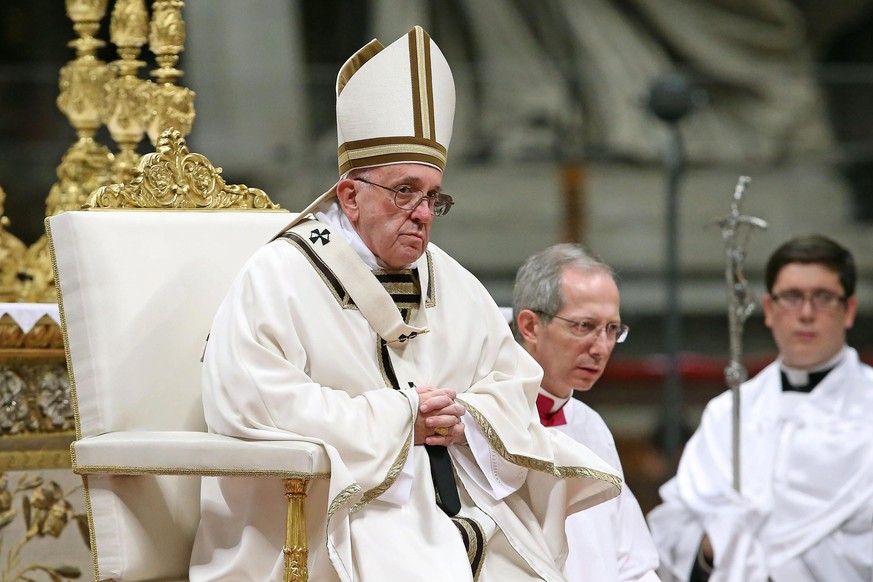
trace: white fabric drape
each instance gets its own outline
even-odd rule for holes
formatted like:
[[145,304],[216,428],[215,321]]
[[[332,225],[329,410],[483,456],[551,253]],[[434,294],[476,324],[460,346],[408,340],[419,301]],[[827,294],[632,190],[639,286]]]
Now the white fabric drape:
[[[566,529],[570,551],[567,562],[568,579],[572,582],[655,582],[659,580],[655,572],[658,567],[658,555],[638,502],[629,487],[625,486],[618,497],[592,508],[569,516],[566,523]],[[571,398],[563,408],[567,424],[555,428],[584,444],[619,471],[623,471],[612,434],[600,415],[581,401]]]
[[741,495],[732,489],[731,440],[731,393],[722,394],[707,405],[699,428],[685,448],[676,477],[661,488],[663,503],[649,514],[649,522],[661,558],[665,580],[687,579],[703,531],[709,536],[715,552],[716,568],[711,581],[778,582],[813,582],[817,580],[840,580],[846,582],[868,582],[873,574],[871,522],[873,518],[873,430],[869,421],[873,410],[873,369],[861,363],[855,350],[846,347],[842,360],[810,394],[782,393],[778,361],[742,386]]

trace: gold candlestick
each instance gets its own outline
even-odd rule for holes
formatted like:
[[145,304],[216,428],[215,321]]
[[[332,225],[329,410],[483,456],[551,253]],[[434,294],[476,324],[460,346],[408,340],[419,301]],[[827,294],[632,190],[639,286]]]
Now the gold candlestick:
[[138,59],[142,47],[147,41],[149,20],[145,0],[116,0],[110,22],[110,39],[117,47],[119,58],[111,64],[115,74],[107,84],[101,115],[120,151],[115,157],[112,183],[127,183],[132,177],[132,170],[140,157],[135,150],[145,134],[150,82],[137,77],[137,70],[146,63]]
[[184,73],[176,67],[180,53],[184,50],[185,34],[185,26],[181,11],[184,4],[181,0],[156,0],[154,4],[149,39],[150,49],[155,54],[159,67],[150,73],[157,80],[150,93],[150,104],[147,116],[147,132],[152,143],[157,146],[158,139],[162,132],[168,129],[176,129],[184,136],[190,133],[195,114],[193,101],[195,94],[190,89],[176,85],[177,81]]
[[66,0],[67,15],[74,21],[74,29],[79,37],[67,45],[76,50],[76,57],[60,70],[60,93],[57,100],[58,107],[67,116],[79,139],[65,154],[57,171],[60,181],[53,186],[47,201],[47,215],[51,216],[64,210],[80,208],[91,191],[111,181],[111,168],[115,158],[106,147],[97,143],[93,138],[101,123],[100,112],[105,99],[105,85],[113,76],[108,66],[96,56],[97,49],[105,46],[105,42],[94,37],[106,12],[107,0]]
[[[60,70],[58,107],[68,118],[79,139],[65,152],[57,171],[58,181],[52,186],[46,200],[46,215],[51,216],[67,210],[79,209],[93,190],[110,183],[114,158],[108,148],[96,142],[94,136],[101,123],[100,113],[105,97],[105,86],[112,77],[112,73],[107,65],[96,57],[96,51],[106,44],[95,37],[107,7],[107,0],[65,0],[66,10],[78,37],[67,45],[76,50],[76,57]],[[21,299],[25,301],[44,302],[56,302],[53,276],[46,237],[42,236],[27,250],[25,258],[25,281]]]
[[16,237],[6,229],[10,223],[9,219],[5,216],[5,192],[0,187],[0,302],[15,302],[19,296],[21,283],[17,274],[22,271],[24,267],[25,245]]

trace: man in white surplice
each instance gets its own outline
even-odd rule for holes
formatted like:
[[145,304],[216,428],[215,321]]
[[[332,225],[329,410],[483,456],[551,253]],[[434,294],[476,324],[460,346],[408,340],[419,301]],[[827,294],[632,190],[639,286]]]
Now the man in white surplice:
[[[621,481],[612,468],[588,449],[539,425],[534,404],[542,370],[514,341],[497,306],[475,278],[428,240],[433,220],[450,209],[454,200],[441,189],[454,112],[454,83],[446,60],[425,31],[417,27],[387,47],[374,40],[346,61],[337,78],[338,182],[294,219],[288,229],[254,255],[237,278],[214,321],[204,360],[204,409],[210,431],[252,439],[303,438],[324,445],[332,464],[329,483],[313,483],[307,515],[310,578],[319,581],[452,580],[563,580],[567,547],[562,525],[567,515],[617,496]],[[203,479],[201,521],[191,563],[190,580],[281,580],[284,525],[281,483],[266,479]]]
[[[564,243],[552,246],[527,259],[516,275],[513,297],[513,308],[516,338],[544,369],[544,375],[537,401],[541,422],[568,435],[587,446],[621,472],[622,467],[611,431],[599,414],[580,400],[573,397],[574,391],[585,392],[591,389],[602,374],[616,344],[625,340],[628,332],[620,317],[620,296],[612,268],[577,244]],[[566,530],[570,551],[567,562],[568,577],[571,582],[657,582],[658,556],[638,502],[626,485],[617,498],[567,517]]]
[[846,345],[846,331],[853,326],[856,310],[856,268],[850,252],[828,237],[813,235],[794,238],[777,249],[768,261],[765,274],[767,290],[763,303],[765,320],[779,349],[779,358],[741,387],[741,492],[733,490],[731,442],[732,402],[730,393],[721,394],[706,406],[700,425],[683,452],[677,474],[660,489],[663,502],[648,515],[649,522],[661,559],[663,580],[754,582],[809,582],[818,581],[869,582],[873,573],[873,422],[873,369],[860,362],[857,352]]

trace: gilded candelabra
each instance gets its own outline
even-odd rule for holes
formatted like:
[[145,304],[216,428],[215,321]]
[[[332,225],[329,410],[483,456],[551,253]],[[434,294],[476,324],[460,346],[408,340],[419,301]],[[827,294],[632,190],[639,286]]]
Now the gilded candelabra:
[[[105,87],[112,77],[112,70],[96,56],[97,50],[107,43],[94,37],[107,10],[107,0],[65,0],[67,14],[74,23],[73,27],[78,37],[67,45],[76,50],[76,57],[60,70],[58,107],[65,114],[76,131],[78,139],[65,153],[57,170],[58,181],[52,186],[46,201],[46,215],[51,216],[67,210],[80,208],[92,190],[111,183],[114,157],[107,147],[98,143],[94,137],[101,124],[101,112],[105,98]],[[25,259],[25,277],[21,300],[33,302],[56,302],[51,264],[46,236],[42,236],[27,251]]]
[[110,20],[110,40],[116,45],[119,58],[111,64],[114,74],[107,84],[101,111],[101,117],[119,148],[113,168],[113,183],[127,183],[132,177],[132,169],[140,158],[135,150],[145,135],[147,115],[151,85],[148,81],[138,78],[137,71],[146,63],[138,59],[141,49],[147,40],[149,23],[148,12],[144,0],[116,0]]
[[185,26],[181,11],[184,4],[181,0],[156,0],[152,8],[152,17],[149,38],[150,49],[155,55],[159,67],[150,73],[156,80],[150,92],[150,101],[146,121],[147,132],[153,145],[157,146],[159,137],[164,130],[175,129],[184,137],[190,133],[194,117],[194,92],[189,89],[175,84],[184,73],[176,67],[185,42]]
[[114,157],[107,147],[95,142],[94,135],[101,125],[101,111],[106,98],[105,87],[112,78],[112,69],[96,56],[97,49],[106,46],[105,42],[94,37],[107,10],[107,0],[66,0],[67,15],[75,22],[73,28],[79,37],[67,45],[76,49],[76,57],[60,70],[60,93],[57,100],[58,106],[67,117],[77,133],[78,139],[65,154],[57,171],[59,180],[51,189],[47,202],[47,215],[53,215],[65,210],[80,208],[92,190],[111,182]]

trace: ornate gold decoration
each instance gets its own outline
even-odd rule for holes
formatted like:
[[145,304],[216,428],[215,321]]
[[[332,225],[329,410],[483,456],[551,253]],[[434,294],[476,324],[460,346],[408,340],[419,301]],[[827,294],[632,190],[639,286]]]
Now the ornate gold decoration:
[[57,297],[54,285],[54,278],[47,238],[43,235],[32,245],[28,248],[25,254],[25,264],[19,300],[24,302],[41,303],[53,303],[57,301]]
[[175,84],[184,73],[175,66],[184,47],[185,37],[185,26],[181,11],[184,4],[181,0],[156,0],[152,7],[152,18],[149,39],[150,50],[155,54],[159,67],[150,73],[157,80],[150,92],[150,105],[147,112],[146,125],[148,134],[153,144],[157,145],[159,137],[165,129],[177,129],[183,136],[190,133],[195,114],[194,107],[194,92],[187,88]]
[[286,479],[284,482],[285,494],[288,504],[286,519],[286,526],[285,545],[283,549],[284,559],[284,582],[305,582],[308,578],[308,546],[306,536],[306,527],[304,505],[308,481],[303,479]]
[[[58,107],[65,114],[76,131],[78,139],[65,153],[57,170],[58,181],[51,188],[46,201],[46,215],[51,216],[67,210],[80,208],[90,192],[99,187],[111,183],[114,156],[108,148],[96,142],[94,136],[101,123],[100,114],[105,97],[105,85],[113,76],[109,67],[96,57],[96,51],[106,44],[95,37],[107,7],[107,0],[65,0],[66,9],[78,37],[67,45],[76,50],[76,57],[60,70]],[[21,297],[23,301],[56,302],[56,296],[46,237],[42,236],[27,252],[25,259],[27,280]]]
[[[18,349],[52,349],[63,350],[63,337],[60,327],[49,316],[44,316],[25,334],[13,318],[5,313],[0,319],[0,350]],[[4,352],[0,351],[0,362],[2,362]]]
[[151,82],[137,78],[137,70],[146,63],[138,59],[141,48],[147,41],[149,21],[145,0],[116,0],[110,22],[110,38],[117,47],[119,58],[110,65],[116,74],[108,81],[101,111],[101,117],[121,151],[115,156],[112,182],[127,183],[132,177],[132,169],[140,157],[135,150],[145,134]]
[[5,229],[11,224],[9,220],[5,215],[5,193],[0,186],[0,302],[15,302],[21,293],[21,281],[18,276],[24,269],[26,247],[19,239]]
[[8,314],[4,314],[0,319],[0,348],[4,349],[13,348],[18,348],[23,347],[24,339],[25,334],[16,322]]
[[[74,415],[70,393],[69,381],[65,366],[61,363],[35,362],[23,362],[16,364],[0,364],[0,435],[5,439],[11,436],[41,436],[62,434],[72,436],[74,429]],[[47,442],[28,442],[26,448],[34,450],[44,448]],[[4,442],[0,449],[5,449],[8,443]],[[63,448],[63,444],[54,444]]]
[[[69,434],[65,441],[66,448],[31,449],[17,450],[0,450],[0,470],[13,471],[62,469],[69,470],[71,466],[70,446],[75,438],[75,434]],[[17,446],[19,443],[11,443],[10,447]]]
[[149,39],[150,47],[160,67],[151,73],[157,78],[159,83],[173,83],[184,74],[175,67],[179,59],[179,54],[183,51],[186,33],[184,21],[180,12],[185,3],[180,0],[156,0],[153,7],[153,16]]
[[[66,492],[55,482],[45,483],[42,477],[23,474],[19,477],[14,488],[10,490],[9,477],[6,473],[0,473],[0,531],[6,528],[21,514],[25,527],[25,534],[20,541],[7,549],[5,536],[0,533],[0,545],[6,558],[6,563],[2,573],[2,582],[34,581],[40,573],[46,576],[49,581],[59,582],[80,578],[82,574],[80,568],[70,565],[50,566],[44,563],[22,564],[22,551],[25,545],[32,540],[48,536],[58,538],[63,532],[68,524],[75,522],[86,545],[90,547],[90,540],[86,513],[77,511],[68,498],[80,485]],[[13,506],[17,496],[21,501],[21,512]]]
[[80,37],[67,44],[76,50],[76,58],[60,69],[60,93],[57,100],[59,109],[65,114],[76,131],[79,139],[65,155],[58,170],[59,183],[53,188],[55,196],[50,195],[51,203],[47,202],[49,216],[55,214],[60,210],[79,208],[87,195],[95,188],[110,182],[113,157],[107,148],[98,144],[93,138],[101,124],[100,111],[105,98],[104,87],[112,77],[111,69],[95,56],[97,49],[105,46],[105,42],[94,37],[106,10],[108,0],[66,0],[67,15],[74,21],[74,29]]
[[204,155],[190,152],[180,132],[174,128],[163,131],[157,146],[157,152],[143,156],[133,170],[134,178],[129,184],[116,184],[102,187],[91,194],[85,206],[91,208],[167,208],[225,209],[229,208],[246,209],[279,209],[262,190],[241,185],[228,185],[221,176],[222,169],[214,167]]

